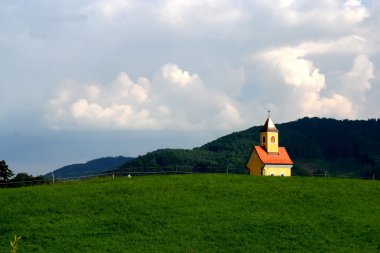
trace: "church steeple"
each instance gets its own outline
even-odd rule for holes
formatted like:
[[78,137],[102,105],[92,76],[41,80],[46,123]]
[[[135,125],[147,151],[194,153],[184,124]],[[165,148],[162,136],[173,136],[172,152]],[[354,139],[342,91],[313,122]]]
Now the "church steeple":
[[278,153],[278,135],[279,131],[278,130],[275,126],[271,118],[268,111],[268,117],[265,123],[260,131],[260,146],[264,148],[267,152],[268,153],[274,154]]

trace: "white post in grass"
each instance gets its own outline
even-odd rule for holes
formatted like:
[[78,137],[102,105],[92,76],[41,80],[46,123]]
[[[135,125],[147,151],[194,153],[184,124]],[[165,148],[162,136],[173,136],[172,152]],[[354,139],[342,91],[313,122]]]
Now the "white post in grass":
[[327,176],[327,171],[325,171],[325,179]]
[[374,173],[372,179],[375,180],[375,175]]
[[53,185],[55,183],[54,172],[53,170],[52,172],[52,179]]

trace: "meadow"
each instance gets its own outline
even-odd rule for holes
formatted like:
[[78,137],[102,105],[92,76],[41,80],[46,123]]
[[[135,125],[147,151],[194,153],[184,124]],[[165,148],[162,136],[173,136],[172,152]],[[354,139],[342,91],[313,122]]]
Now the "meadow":
[[245,175],[194,174],[192,175],[177,175],[104,178],[11,189],[0,189],[0,252],[10,252],[10,242],[15,235],[20,236],[18,252],[231,252],[380,252],[380,181],[353,179],[296,177],[285,178],[271,177],[253,177]]

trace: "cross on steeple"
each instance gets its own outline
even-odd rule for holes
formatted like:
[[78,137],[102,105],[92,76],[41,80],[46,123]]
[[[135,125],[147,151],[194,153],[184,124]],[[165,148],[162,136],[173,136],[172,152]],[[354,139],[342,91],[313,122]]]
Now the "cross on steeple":
[[270,112],[272,111],[268,110],[268,118],[270,118]]

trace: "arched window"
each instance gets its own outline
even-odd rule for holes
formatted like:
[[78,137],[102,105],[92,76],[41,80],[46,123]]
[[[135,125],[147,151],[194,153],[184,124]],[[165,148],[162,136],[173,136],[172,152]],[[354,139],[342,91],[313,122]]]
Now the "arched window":
[[285,173],[282,172],[281,175],[283,178],[285,175]]
[[276,139],[275,140],[275,136],[271,136],[271,143],[275,143]]
[[273,173],[271,173],[270,176],[275,176],[275,174]]
[[265,144],[266,139],[264,135],[262,138],[263,145],[264,144]]

